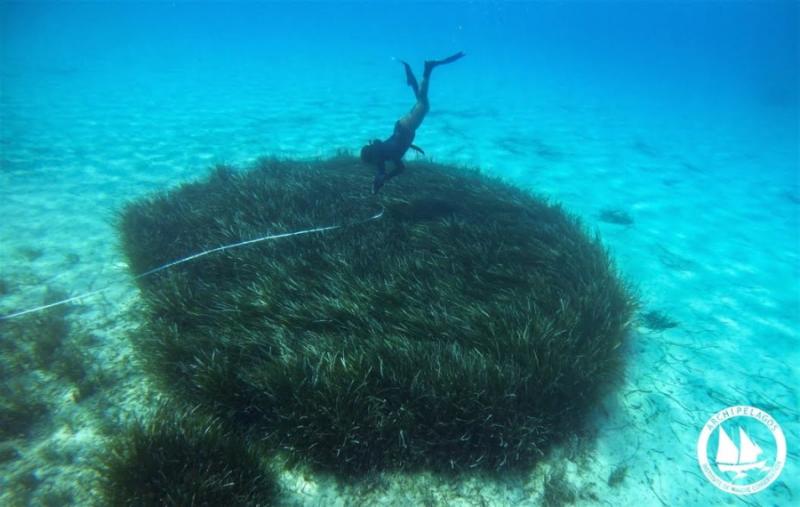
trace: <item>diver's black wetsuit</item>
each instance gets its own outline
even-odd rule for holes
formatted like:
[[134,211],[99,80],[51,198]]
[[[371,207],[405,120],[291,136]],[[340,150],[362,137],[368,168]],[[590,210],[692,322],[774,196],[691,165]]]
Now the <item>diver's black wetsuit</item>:
[[[376,157],[377,173],[376,178],[381,177],[383,181],[380,184],[395,176],[404,170],[404,166],[402,158],[411,146],[415,136],[415,132],[405,126],[398,120],[394,126],[394,130],[392,135],[384,141],[377,144]],[[393,171],[387,175],[385,171],[385,165],[387,161],[392,162],[395,167]]]
[[[461,51],[444,59],[426,61],[421,86],[417,81],[410,67],[406,62],[402,62],[404,66],[408,85],[412,87],[417,101],[411,111],[395,123],[393,134],[384,141],[375,140],[361,149],[361,160],[375,166],[377,170],[373,184],[373,194],[377,192],[388,180],[401,173],[404,169],[402,158],[410,147],[423,154],[423,150],[412,144],[414,139],[416,130],[422,122],[429,109],[428,94],[429,79],[432,71],[436,66],[453,62],[464,56]],[[390,173],[386,174],[386,162],[393,162],[394,168]]]

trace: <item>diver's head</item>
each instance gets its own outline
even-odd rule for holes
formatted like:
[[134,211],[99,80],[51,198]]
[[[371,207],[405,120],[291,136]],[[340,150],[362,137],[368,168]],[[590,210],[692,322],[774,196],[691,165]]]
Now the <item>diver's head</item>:
[[381,141],[376,139],[372,141],[361,149],[360,157],[363,162],[370,164],[374,164],[379,162],[378,156],[379,154],[378,152]]

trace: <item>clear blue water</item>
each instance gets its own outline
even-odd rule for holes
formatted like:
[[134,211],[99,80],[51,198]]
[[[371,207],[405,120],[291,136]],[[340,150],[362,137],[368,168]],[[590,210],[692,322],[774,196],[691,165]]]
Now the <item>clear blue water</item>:
[[[354,153],[369,139],[388,136],[394,121],[414,103],[397,59],[408,60],[421,73],[422,61],[465,50],[467,58],[435,72],[431,87],[431,111],[416,139],[435,160],[473,166],[558,200],[600,232],[623,272],[640,290],[645,309],[667,312],[680,326],[657,333],[637,327],[625,393],[647,390],[664,395],[617,402],[598,452],[598,462],[615,463],[615,457],[634,455],[627,482],[608,501],[683,504],[718,503],[729,499],[703,478],[693,452],[704,421],[727,404],[761,405],[785,428],[789,453],[786,467],[776,484],[751,499],[755,504],[788,505],[799,493],[800,404],[798,400],[800,325],[800,56],[797,2],[426,2],[326,2],[304,3],[96,3],[3,2],[0,7],[0,277],[11,287],[0,298],[0,314],[41,304],[40,288],[49,279],[73,295],[111,282],[124,272],[113,226],[113,215],[127,200],[201,176],[215,162],[245,165],[264,155],[326,157],[344,149]],[[124,285],[103,304],[85,301],[81,325],[110,336],[109,317],[136,295]],[[22,462],[39,468],[45,485],[67,482],[70,473],[46,468],[34,452],[25,460],[2,464],[11,478]],[[603,209],[625,210],[635,221],[629,228],[600,219]],[[54,424],[94,408],[76,406],[53,414]]]

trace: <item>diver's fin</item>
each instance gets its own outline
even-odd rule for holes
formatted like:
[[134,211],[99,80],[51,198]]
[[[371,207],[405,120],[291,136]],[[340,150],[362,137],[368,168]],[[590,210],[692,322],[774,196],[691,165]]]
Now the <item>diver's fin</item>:
[[406,75],[407,83],[410,87],[411,86],[415,94],[415,96],[419,97],[419,86],[411,68],[407,62],[401,61],[404,67]]
[[425,152],[419,147],[411,143],[410,148],[423,155],[425,155]]
[[456,61],[466,55],[461,51],[457,53],[443,59],[439,60],[431,60],[425,61],[424,73],[424,77],[429,77],[432,71],[436,66],[441,65],[448,64]]

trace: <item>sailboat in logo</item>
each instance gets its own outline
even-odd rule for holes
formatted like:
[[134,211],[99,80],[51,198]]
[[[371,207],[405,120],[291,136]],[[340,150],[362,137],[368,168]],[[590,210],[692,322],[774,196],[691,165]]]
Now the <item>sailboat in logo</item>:
[[757,468],[763,471],[767,471],[771,468],[766,466],[766,460],[756,460],[763,451],[757,444],[753,442],[741,427],[739,427],[739,448],[735,445],[722,426],[720,426],[716,461],[719,470],[727,472],[733,472],[736,474],[734,478],[740,478],[745,477],[748,471]]

